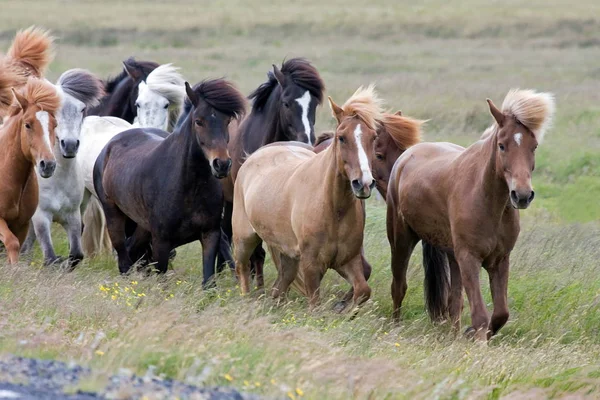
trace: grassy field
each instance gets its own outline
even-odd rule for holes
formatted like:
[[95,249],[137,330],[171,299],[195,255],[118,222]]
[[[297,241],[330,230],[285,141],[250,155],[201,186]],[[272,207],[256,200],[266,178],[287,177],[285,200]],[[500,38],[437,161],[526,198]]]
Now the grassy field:
[[[218,290],[201,291],[200,247],[196,244],[182,247],[167,277],[119,276],[113,258],[86,259],[76,271],[66,275],[42,268],[39,248],[33,258],[14,268],[0,263],[0,353],[71,360],[94,367],[94,375],[81,386],[86,389],[101,387],[107,376],[124,367],[142,374],[152,365],[158,374],[200,385],[232,385],[245,391],[279,397],[315,399],[434,398],[438,399],[600,397],[600,102],[600,3],[593,1],[481,1],[363,2],[352,0],[286,2],[202,1],[102,1],[47,0],[43,1],[0,1],[0,49],[7,49],[15,29],[42,23],[57,35],[57,56],[48,77],[54,79],[67,68],[84,67],[104,76],[119,73],[120,61],[130,56],[178,64],[189,81],[221,76],[229,77],[247,94],[264,80],[271,64],[293,56],[305,56],[315,63],[326,82],[328,94],[340,103],[360,85],[376,82],[390,109],[401,109],[405,115],[426,119],[424,139],[451,141],[465,145],[475,141],[491,121],[484,98],[491,97],[498,105],[512,86],[555,92],[557,99],[557,121],[538,151],[535,174],[536,198],[531,208],[522,213],[522,232],[513,255],[509,292],[511,317],[506,327],[487,346],[454,337],[448,327],[431,325],[424,310],[420,256],[416,251],[409,272],[409,289],[400,325],[391,324],[389,246],[385,237],[385,214],[382,202],[369,201],[365,253],[375,268],[371,280],[374,295],[354,319],[332,313],[331,302],[346,287],[334,273],[326,275],[323,307],[308,314],[306,300],[292,293],[289,304],[278,305],[264,296],[241,297],[230,273],[219,277]],[[317,131],[330,129],[334,123],[327,108],[319,108]],[[59,253],[67,254],[65,235],[56,228],[55,243]],[[275,279],[271,264],[267,265],[267,285]],[[488,282],[482,281],[489,304]]]

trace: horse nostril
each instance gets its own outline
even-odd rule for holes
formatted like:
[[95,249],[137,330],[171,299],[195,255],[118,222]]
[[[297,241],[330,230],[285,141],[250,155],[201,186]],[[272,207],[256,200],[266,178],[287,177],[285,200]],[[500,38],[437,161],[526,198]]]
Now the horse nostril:
[[232,165],[232,160],[230,157],[227,162],[227,168],[230,168]]
[[44,170],[46,166],[46,162],[43,160],[41,160],[39,164],[40,165],[40,169]]
[[530,204],[533,200],[535,196],[535,192],[532,190],[531,194],[528,199],[528,201]]
[[214,159],[212,165],[213,163],[213,168],[218,171],[220,167],[220,164],[219,159]]
[[514,202],[518,202],[519,200],[518,196],[515,190],[511,190],[510,195],[510,196],[513,201]]
[[353,189],[358,191],[358,190],[362,189],[362,185],[359,181],[359,180],[354,179],[356,180],[352,180],[351,183]]
[[80,140],[76,140],[75,148],[78,149],[80,145]]
[[66,146],[64,145],[66,145],[64,140],[61,140],[60,143],[63,148]]

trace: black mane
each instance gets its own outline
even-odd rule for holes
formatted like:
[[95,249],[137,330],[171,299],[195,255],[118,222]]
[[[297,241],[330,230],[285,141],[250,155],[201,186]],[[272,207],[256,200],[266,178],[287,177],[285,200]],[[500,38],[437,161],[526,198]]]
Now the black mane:
[[[307,60],[303,58],[293,58],[283,62],[280,71],[288,78],[297,85],[302,87],[307,90],[318,100],[318,104],[321,104],[323,100],[323,93],[325,89],[324,83],[315,67]],[[248,98],[253,100],[253,109],[258,111],[263,108],[272,92],[277,85],[277,81],[272,71],[268,71],[268,81],[260,85],[255,91],[250,94]]]
[[[221,112],[229,116],[240,120],[244,115],[246,111],[246,101],[243,96],[233,84],[223,79],[207,79],[195,85],[193,89],[196,94],[212,107]],[[186,114],[190,111],[192,106],[188,98],[185,99],[184,112]]]

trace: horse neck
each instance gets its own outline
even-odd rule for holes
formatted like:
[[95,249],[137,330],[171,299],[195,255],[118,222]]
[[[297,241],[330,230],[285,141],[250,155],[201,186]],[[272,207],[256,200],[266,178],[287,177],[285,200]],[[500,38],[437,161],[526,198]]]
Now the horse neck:
[[345,214],[344,211],[354,206],[356,201],[358,201],[352,191],[350,183],[342,167],[338,161],[337,152],[338,144],[334,137],[332,144],[325,150],[316,156],[321,158],[323,164],[320,171],[325,171],[323,178],[323,185],[321,186],[325,192],[325,198],[330,200],[328,202],[333,210],[333,211],[341,215]]
[[480,187],[482,191],[481,201],[488,203],[487,209],[493,214],[502,214],[509,201],[509,191],[505,180],[502,175],[502,171],[498,171],[497,164],[497,132],[495,131],[481,142],[477,152],[473,152],[472,156],[478,157],[477,161],[469,165],[480,165],[484,161],[483,167],[478,178]]
[[6,184],[13,187],[20,185],[24,186],[28,182],[28,177],[32,172],[33,168],[33,164],[25,155],[22,150],[21,135],[18,128],[21,123],[21,119],[17,118],[12,121],[7,121],[0,129],[0,144],[5,160],[10,160],[5,165],[6,169],[2,172],[7,177]]
[[184,157],[176,157],[178,165],[171,166],[175,169],[179,168],[181,173],[193,182],[199,177],[204,177],[211,174],[209,163],[192,132],[191,125],[191,121],[189,115],[181,126],[174,132],[164,139],[162,145],[171,149],[176,154],[184,154]]
[[277,107],[278,101],[281,94],[280,89],[276,88],[273,91],[261,113],[257,115],[258,121],[260,121],[260,125],[263,129],[262,132],[264,132],[263,137],[262,146],[279,141],[289,141],[288,135],[286,135],[286,128],[282,126],[280,116]]

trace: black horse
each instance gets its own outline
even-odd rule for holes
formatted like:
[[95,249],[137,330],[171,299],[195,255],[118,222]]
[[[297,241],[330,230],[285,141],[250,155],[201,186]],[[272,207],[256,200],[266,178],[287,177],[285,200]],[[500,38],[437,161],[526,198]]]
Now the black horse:
[[[215,259],[221,235],[220,227],[223,196],[220,180],[230,173],[231,161],[227,148],[229,137],[229,125],[232,120],[241,118],[245,111],[245,99],[233,85],[222,79],[204,81],[192,88],[186,83],[187,97],[183,119],[171,135],[156,129],[132,129],[121,133],[111,140],[99,155],[94,167],[94,186],[105,213],[110,237],[118,256],[120,273],[127,273],[132,265],[132,255],[145,250],[151,241],[152,247],[152,259],[158,271],[162,273],[167,271],[169,254],[172,249],[195,240],[200,240],[203,250],[203,285],[209,284],[215,272]],[[131,237],[126,239],[128,227],[135,226]]]
[[[229,147],[233,162],[231,178],[224,181],[225,203],[222,226],[228,245],[232,234],[231,222],[233,195],[233,185],[239,169],[247,156],[263,146],[277,141],[300,141],[312,146],[315,142],[314,126],[317,106],[321,104],[324,96],[325,85],[316,68],[303,58],[292,58],[282,63],[281,70],[273,64],[273,71],[268,72],[268,80],[250,94],[249,99],[253,101],[252,110],[240,126],[237,134],[232,137]],[[252,258],[252,270],[256,273],[258,287],[263,286],[262,269],[264,263],[265,253],[259,244]],[[219,255],[219,265],[223,261],[221,256],[222,250]]]
[[132,56],[123,62],[123,70],[119,75],[104,82],[104,89],[106,94],[101,100],[99,105],[88,110],[88,115],[107,116],[117,117],[132,123],[137,115],[137,108],[135,105],[138,95],[138,87],[159,64],[151,61],[136,61]]

